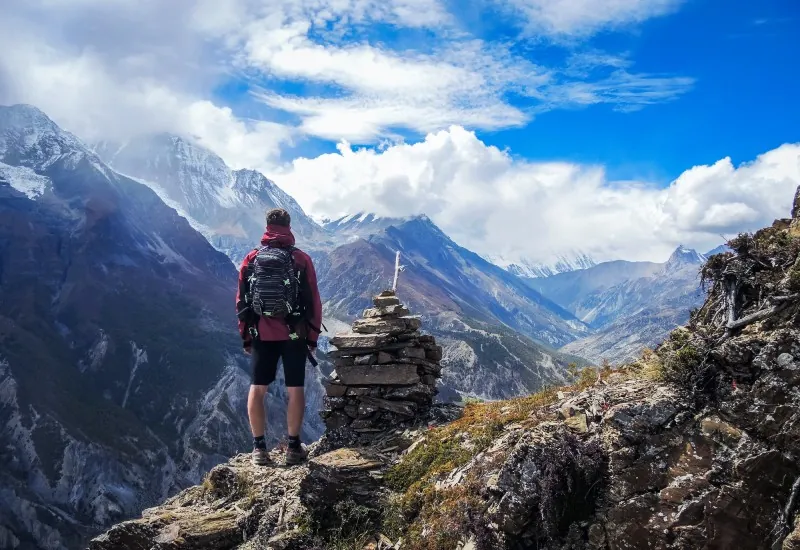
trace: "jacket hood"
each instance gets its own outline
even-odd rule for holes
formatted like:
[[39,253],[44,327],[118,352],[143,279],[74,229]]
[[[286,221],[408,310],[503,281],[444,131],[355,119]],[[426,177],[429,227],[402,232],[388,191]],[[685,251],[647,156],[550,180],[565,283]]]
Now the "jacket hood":
[[271,225],[267,225],[266,230],[261,240],[261,244],[264,246],[277,247],[294,246],[295,242],[295,238],[290,228],[290,227]]

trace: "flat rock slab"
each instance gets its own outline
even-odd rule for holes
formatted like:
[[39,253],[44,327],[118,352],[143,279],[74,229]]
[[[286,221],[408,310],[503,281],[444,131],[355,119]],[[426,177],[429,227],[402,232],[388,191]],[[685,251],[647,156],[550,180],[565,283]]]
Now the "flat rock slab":
[[412,364],[389,364],[385,365],[368,365],[362,366],[358,365],[338,367],[336,371],[340,381],[344,384],[350,386],[379,385],[412,385],[418,383],[420,380],[417,370],[417,366]]
[[390,306],[395,306],[402,305],[400,301],[397,297],[391,296],[378,296],[373,299],[373,303],[377,309],[378,308]]
[[370,308],[363,311],[362,318],[368,318],[393,317],[400,317],[410,315],[410,311],[403,305],[392,305],[388,306],[375,308]]
[[422,359],[426,359],[426,351],[422,348],[417,348],[409,347],[401,350],[398,354],[400,357]]
[[362,405],[371,408],[379,409],[395,413],[403,416],[414,417],[418,409],[414,403],[405,401],[392,401],[370,397],[362,397],[361,400]]
[[341,448],[324,454],[309,460],[309,469],[328,472],[334,475],[337,473],[367,472],[381,468],[383,464],[379,459],[363,451],[350,448]]
[[391,342],[389,335],[373,334],[359,334],[349,333],[347,334],[338,334],[330,340],[330,344],[340,349],[369,348],[377,348],[385,345]]
[[403,333],[416,331],[421,326],[421,322],[419,318],[409,317],[400,317],[398,318],[382,318],[360,319],[355,321],[352,326],[353,333],[362,334],[384,334],[395,335]]
[[340,397],[344,396],[347,390],[347,387],[340,383],[332,382],[326,382],[324,385],[326,392],[327,397]]

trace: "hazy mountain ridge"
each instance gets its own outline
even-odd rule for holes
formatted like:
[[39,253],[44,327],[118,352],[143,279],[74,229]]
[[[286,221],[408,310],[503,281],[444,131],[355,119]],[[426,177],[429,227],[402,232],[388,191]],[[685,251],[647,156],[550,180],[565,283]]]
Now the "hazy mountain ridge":
[[151,187],[177,206],[183,214],[196,222],[213,245],[230,256],[236,264],[257,243],[265,224],[265,209],[276,207],[285,208],[292,215],[292,225],[300,246],[311,249],[326,247],[329,243],[325,230],[307,215],[294,199],[261,173],[253,170],[232,170],[214,153],[182,137],[166,134],[140,137],[123,145],[100,143],[94,149],[112,168],[135,178]]
[[615,362],[629,360],[638,355],[642,348],[655,346],[673,329],[684,324],[688,319],[690,310],[702,303],[706,295],[700,288],[699,269],[707,258],[694,250],[679,246],[664,264],[621,262],[602,264],[581,272],[575,272],[557,276],[560,280],[546,281],[533,280],[531,284],[539,284],[545,294],[549,291],[554,300],[567,301],[566,306],[594,329],[595,333],[563,346],[563,351],[581,356],[595,362],[605,359]]

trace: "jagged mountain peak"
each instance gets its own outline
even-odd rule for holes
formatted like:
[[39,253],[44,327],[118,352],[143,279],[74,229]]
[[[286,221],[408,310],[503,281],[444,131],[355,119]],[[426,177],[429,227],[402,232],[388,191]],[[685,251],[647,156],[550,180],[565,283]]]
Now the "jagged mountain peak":
[[698,266],[706,261],[706,257],[695,250],[680,244],[673,252],[665,265],[665,269],[668,270],[685,266]]
[[16,164],[37,169],[45,168],[60,156],[71,154],[80,156],[91,154],[85,146],[77,137],[61,128],[41,110],[33,106],[25,104],[17,104],[10,106],[0,106],[0,159],[9,158]]

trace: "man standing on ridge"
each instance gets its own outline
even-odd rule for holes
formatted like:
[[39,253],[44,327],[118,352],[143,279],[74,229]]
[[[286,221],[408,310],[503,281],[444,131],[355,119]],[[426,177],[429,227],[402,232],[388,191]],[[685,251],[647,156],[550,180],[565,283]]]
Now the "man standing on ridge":
[[236,302],[239,330],[245,351],[251,358],[252,376],[248,399],[248,414],[253,436],[252,462],[258,466],[269,463],[265,440],[266,422],[265,397],[269,386],[276,378],[278,360],[282,360],[289,401],[287,411],[286,464],[296,464],[305,460],[308,452],[301,446],[300,435],[305,405],[304,388],[306,359],[314,360],[321,325],[322,309],[313,262],[308,254],[294,247],[295,238],[290,229],[290,215],[285,209],[275,208],[266,213],[267,226],[259,247],[247,254],[240,268]]

